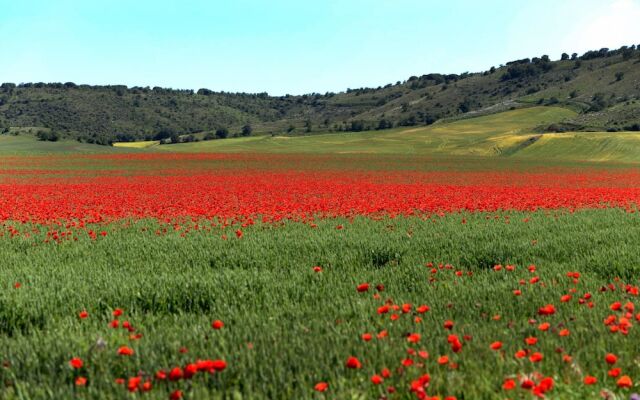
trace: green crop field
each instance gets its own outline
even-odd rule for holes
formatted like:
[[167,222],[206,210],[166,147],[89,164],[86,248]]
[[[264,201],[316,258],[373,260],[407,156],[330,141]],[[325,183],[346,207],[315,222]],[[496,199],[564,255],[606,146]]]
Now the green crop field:
[[[465,399],[528,399],[535,393],[554,399],[627,399],[639,378],[637,288],[640,271],[638,191],[639,134],[631,132],[544,133],[538,128],[576,115],[561,107],[532,107],[424,127],[298,137],[262,136],[170,145],[130,144],[124,147],[97,146],[68,140],[41,142],[27,135],[0,135],[0,398],[5,399],[179,399]],[[426,207],[443,197],[463,206],[448,211],[415,211],[412,207]],[[314,207],[305,217],[279,218],[281,211],[304,206]],[[418,191],[404,212],[384,211],[405,204],[396,192],[411,194]],[[224,367],[198,369],[198,360],[224,360]],[[209,209],[235,213],[216,219],[207,214]],[[609,352],[618,357],[614,366],[604,359]],[[219,178],[222,185],[200,189]],[[214,330],[216,319],[225,324]],[[261,212],[245,211],[256,205]]]
[[[635,359],[640,331],[632,330],[628,336],[610,334],[602,323],[609,311],[607,305],[622,298],[617,292],[598,294],[599,288],[617,278],[632,279],[640,272],[640,220],[618,210],[565,213],[509,213],[511,223],[477,214],[453,215],[429,221],[402,218],[375,222],[368,219],[323,221],[314,229],[294,222],[283,227],[257,225],[245,229],[243,239],[220,239],[223,232],[193,232],[185,238],[175,231],[156,237],[157,223],[140,221],[128,227],[109,227],[107,238],[96,243],[88,239],[60,245],[35,245],[39,236],[18,240],[0,237],[0,269],[3,285],[0,301],[0,341],[4,398],[123,398],[126,392],[114,379],[142,370],[144,376],[201,358],[213,357],[227,360],[228,370],[191,381],[189,398],[314,398],[313,387],[317,381],[330,382],[327,398],[369,399],[381,396],[389,384],[404,389],[415,372],[395,370],[409,348],[405,334],[418,331],[423,337],[416,346],[430,353],[420,370],[432,373],[430,392],[469,398],[504,398],[501,387],[504,376],[535,371],[556,377],[557,385],[551,398],[594,398],[601,386],[582,386],[582,374],[593,374],[606,386],[616,381],[602,369],[604,353],[615,351],[626,374],[637,374]],[[387,315],[375,314],[380,301],[355,289],[362,282],[385,285],[381,298],[431,308],[417,324],[412,313],[391,324]],[[534,348],[546,356],[540,366],[512,357],[527,336],[539,336],[540,344]],[[473,336],[459,355],[449,352],[443,321],[454,320],[456,333]],[[526,321],[538,317],[535,310],[549,302],[558,304],[560,315],[538,319],[552,322],[553,331],[541,332]],[[144,336],[132,342],[127,331],[109,328],[112,309],[123,308],[125,318]],[[82,357],[90,384],[85,389],[73,389],[74,372],[67,366],[71,357]],[[574,286],[580,295],[593,292],[596,309],[557,301]],[[450,263],[465,274],[461,278],[445,270],[432,282],[427,262]],[[154,382],[157,387],[144,398],[164,398],[168,390],[185,386],[178,383]],[[367,377],[386,367],[394,371],[383,387],[371,385]],[[366,332],[376,333],[388,329],[388,338],[366,343],[359,337]],[[362,372],[344,369],[345,360],[353,354],[363,363]],[[458,370],[436,364],[437,358],[447,353],[458,366]],[[494,272],[493,264],[517,264],[514,273]],[[115,355],[117,347],[129,344],[136,353],[129,357]],[[519,285],[517,280],[538,276],[546,285]],[[573,270],[583,273],[579,285],[574,285],[565,275]],[[495,341],[505,342],[504,352],[491,351],[488,346]],[[225,327],[217,331],[210,327],[212,320],[223,319]],[[562,326],[572,330],[568,337],[557,336]],[[532,263],[539,268],[534,275],[525,268]],[[564,353],[574,357],[570,364],[562,360]],[[9,287],[14,281],[23,283],[19,290]],[[90,314],[85,320],[77,317],[84,309]],[[524,293],[517,298],[512,292],[520,287]],[[313,266],[322,266],[322,272],[313,272]]]

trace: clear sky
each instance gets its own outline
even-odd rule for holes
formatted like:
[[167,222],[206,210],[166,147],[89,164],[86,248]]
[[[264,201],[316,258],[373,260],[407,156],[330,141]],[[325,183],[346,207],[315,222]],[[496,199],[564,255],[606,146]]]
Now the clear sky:
[[129,85],[253,92],[268,92],[275,95],[333,91],[365,86],[372,87],[431,72],[454,73],[481,71],[514,59],[548,54],[555,60],[561,54],[640,43],[640,0],[269,0],[0,0],[0,82],[64,82]]

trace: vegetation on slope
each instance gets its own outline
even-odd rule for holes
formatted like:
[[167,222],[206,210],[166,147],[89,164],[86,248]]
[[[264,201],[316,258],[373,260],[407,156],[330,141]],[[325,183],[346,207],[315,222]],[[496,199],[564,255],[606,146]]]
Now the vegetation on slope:
[[455,119],[486,114],[533,105],[565,105],[581,114],[554,126],[539,126],[544,131],[589,130],[640,130],[640,51],[634,46],[614,50],[591,51],[581,56],[564,54],[559,61],[551,61],[548,56],[517,61],[480,73],[448,74],[431,74],[411,77],[405,81],[376,88],[348,89],[344,92],[273,97],[265,93],[254,94],[215,92],[205,88],[197,91],[142,87],[77,85],[73,83],[28,83],[19,85],[8,83],[0,84],[0,131],[7,131],[9,127],[41,127],[53,133],[53,138],[45,135],[40,139],[69,138],[84,142],[103,144],[143,140],[193,140],[257,134],[287,134],[294,135],[333,131],[359,131],[407,126],[429,125],[440,119]]

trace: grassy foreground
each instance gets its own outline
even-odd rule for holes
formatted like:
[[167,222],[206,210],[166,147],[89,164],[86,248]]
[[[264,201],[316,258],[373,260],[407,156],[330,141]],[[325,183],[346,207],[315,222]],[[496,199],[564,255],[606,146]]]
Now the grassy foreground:
[[[600,292],[600,288],[618,278],[634,285],[640,270],[640,219],[619,209],[564,213],[455,214],[423,220],[417,218],[334,220],[319,221],[317,229],[297,223],[246,226],[240,239],[235,234],[236,227],[208,230],[173,231],[158,235],[159,224],[149,221],[107,227],[105,237],[42,245],[44,232],[10,239],[6,232],[0,239],[0,396],[4,399],[119,398],[167,398],[171,390],[183,389],[185,398],[331,399],[414,398],[408,391],[410,381],[425,373],[432,375],[428,394],[471,399],[530,398],[524,390],[502,391],[503,379],[537,371],[556,380],[550,398],[595,398],[604,387],[626,399],[630,390],[616,388],[616,379],[607,376],[606,352],[614,352],[624,374],[638,377],[637,351],[640,329],[630,329],[629,335],[611,334],[603,323],[613,301],[625,303],[627,296],[621,290]],[[185,365],[199,358],[225,359],[228,365],[224,371],[179,382],[154,382],[151,392],[132,396],[113,380]],[[431,307],[417,324],[415,310],[393,322],[375,311],[387,300]],[[538,364],[513,356],[528,335],[540,338],[534,349],[545,356]],[[120,307],[141,338],[132,341],[127,330],[109,328],[112,310]],[[447,343],[447,334],[472,335],[460,353],[454,354]],[[400,367],[409,347],[429,352],[429,358],[415,357],[416,365]],[[386,367],[393,373],[382,385],[372,385],[370,377]],[[450,263],[456,268],[431,274],[426,262]],[[588,292],[593,294],[594,309],[578,304],[577,298]],[[544,317],[537,315],[538,308],[555,303],[557,314]],[[345,360],[354,355],[362,362],[362,369],[346,369]],[[75,372],[68,366],[71,357],[81,357],[86,364]],[[493,271],[494,264],[516,264],[515,272]],[[124,344],[135,350],[133,356],[120,356],[115,352]],[[437,358],[446,354],[458,367],[438,365]],[[325,393],[313,392],[314,385],[324,380],[330,387]],[[551,322],[552,330],[543,333],[535,328],[541,321]],[[86,386],[74,387],[74,380],[80,373],[88,379]],[[596,376],[598,383],[589,387],[581,383],[586,375]],[[582,273],[577,285],[565,276],[574,270]],[[366,281],[372,285],[368,292],[358,293],[355,286]],[[570,303],[559,302],[573,288],[578,289]],[[422,335],[417,344],[407,342],[408,332]],[[372,298],[377,284],[385,285],[380,299]],[[490,350],[489,345],[497,340],[504,343],[501,351]],[[456,322],[452,332],[442,328],[445,319]],[[210,327],[215,318],[226,324],[218,331]],[[384,339],[375,339],[376,333],[386,329],[390,335]],[[374,341],[364,342],[360,336],[369,331]],[[569,337],[557,334],[563,327],[571,330]],[[388,385],[398,388],[395,394],[386,393]],[[77,317],[83,309],[89,313],[85,320]],[[529,263],[538,266],[534,273],[527,271]],[[527,283],[536,275],[542,284]],[[522,296],[513,296],[514,289],[521,289]]]

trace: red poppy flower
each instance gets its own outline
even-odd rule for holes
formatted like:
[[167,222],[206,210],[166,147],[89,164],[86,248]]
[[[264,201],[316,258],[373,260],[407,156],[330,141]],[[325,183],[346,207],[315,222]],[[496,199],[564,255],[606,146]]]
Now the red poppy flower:
[[437,361],[438,364],[443,365],[447,364],[449,361],[449,357],[447,355],[443,355],[439,357]]
[[617,382],[617,386],[621,388],[629,388],[633,386],[633,383],[630,377],[626,375],[620,377]]
[[212,328],[216,330],[219,330],[223,328],[224,326],[224,325],[223,321],[219,320],[214,320],[212,323]]
[[613,377],[618,377],[621,373],[622,372],[621,368],[614,368],[608,371],[608,376]]
[[346,367],[352,369],[360,369],[362,366],[361,362],[355,357],[351,356],[347,359],[346,363]]
[[319,382],[314,386],[314,390],[320,392],[325,392],[328,388],[329,387],[328,383],[324,382]]
[[606,353],[605,359],[606,363],[612,365],[616,363],[618,359],[618,358],[615,354],[609,353],[607,355]]
[[183,372],[181,368],[179,367],[174,367],[169,373],[169,380],[174,381],[175,381],[179,380],[183,378]]
[[555,314],[556,310],[554,305],[550,304],[548,304],[544,306],[539,308],[538,313],[540,315],[551,315]]
[[532,362],[538,362],[542,361],[543,357],[543,354],[538,352],[535,352],[529,356],[529,360]]
[[534,337],[529,337],[525,338],[525,343],[530,346],[537,344],[538,340],[538,338]]
[[407,336],[407,341],[409,341],[411,343],[417,343],[420,341],[421,337],[421,335],[417,333],[413,333]]
[[80,319],[86,319],[89,315],[87,311],[86,310],[82,310],[84,311],[81,311],[78,315]]
[[112,313],[112,314],[114,317],[118,317],[122,315],[123,314],[123,310],[119,308],[116,308]]
[[83,367],[84,363],[83,362],[80,358],[74,357],[76,358],[72,358],[69,362],[70,366],[75,369],[79,369]]
[[170,400],[178,400],[182,399],[183,395],[182,391],[180,390],[174,390],[170,395]]
[[358,285],[356,289],[357,289],[357,292],[365,292],[369,290],[369,283],[363,283],[359,285]]
[[363,341],[367,342],[372,340],[372,335],[369,333],[365,333],[361,335],[362,340],[365,340]]
[[491,343],[490,348],[493,350],[500,350],[502,347],[502,342],[498,341]]
[[583,383],[586,385],[592,385],[596,383],[597,383],[597,378],[593,376],[588,375],[584,377]]
[[374,385],[378,385],[382,383],[383,382],[383,378],[380,376],[376,374],[371,377],[371,381]]
[[516,386],[516,384],[515,380],[511,379],[505,379],[502,385],[502,388],[505,390],[513,390]]
[[453,329],[454,325],[454,322],[450,320],[446,320],[443,325],[445,329],[449,330]]
[[86,386],[87,382],[87,378],[85,377],[80,376],[75,379],[75,385],[78,386]]
[[127,346],[122,346],[117,350],[118,355],[125,356],[131,356],[134,354],[134,350],[131,348]]
[[317,273],[322,272],[322,268],[319,266],[314,266],[313,269],[313,271]]

